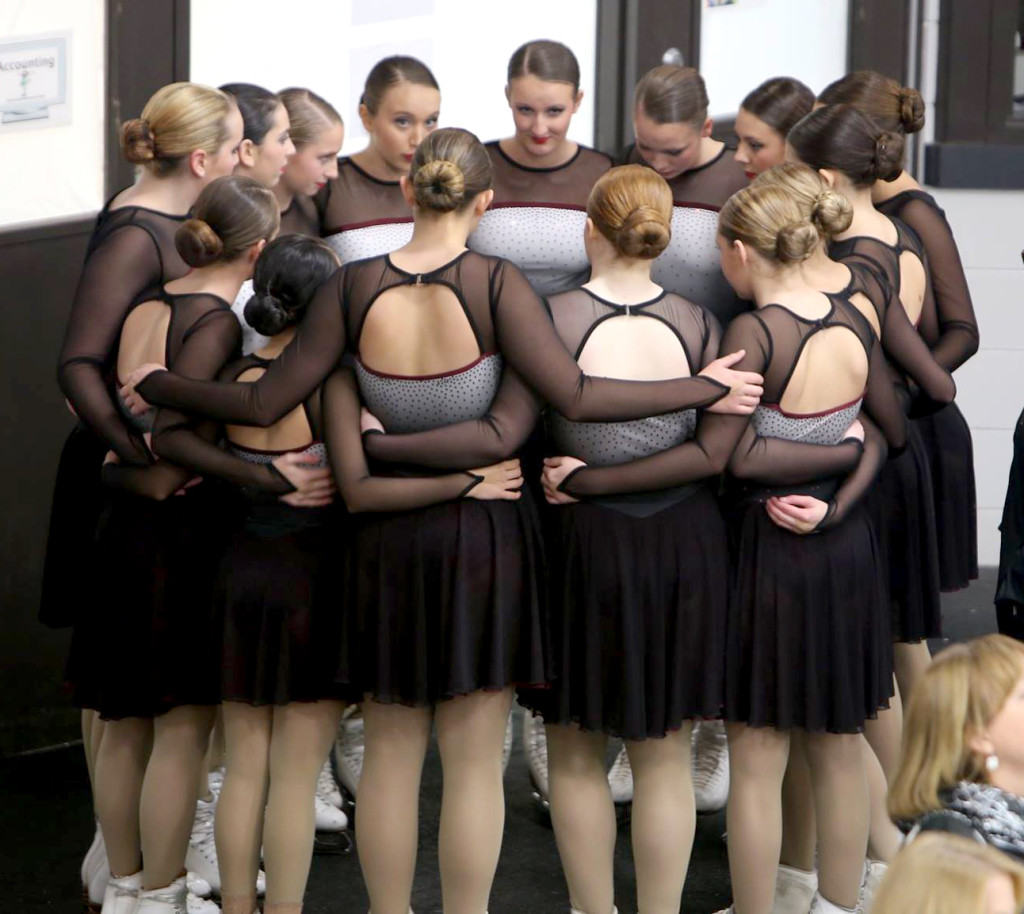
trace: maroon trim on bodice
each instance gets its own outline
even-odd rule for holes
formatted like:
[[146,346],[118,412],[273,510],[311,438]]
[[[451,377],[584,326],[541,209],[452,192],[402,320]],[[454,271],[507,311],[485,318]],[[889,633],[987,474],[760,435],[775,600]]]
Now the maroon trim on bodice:
[[472,362],[459,368],[434,374],[424,375],[401,375],[382,372],[367,366],[360,356],[356,356],[360,366],[369,373],[382,378],[395,380],[424,381],[454,376],[470,371],[486,359],[499,354],[498,352],[490,352],[482,354]]

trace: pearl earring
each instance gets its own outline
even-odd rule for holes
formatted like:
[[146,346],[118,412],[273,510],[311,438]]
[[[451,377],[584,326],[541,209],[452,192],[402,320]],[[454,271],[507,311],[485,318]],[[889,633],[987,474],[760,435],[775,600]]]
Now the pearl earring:
[[985,766],[988,772],[991,773],[995,772],[999,766],[999,758],[994,754],[989,754],[985,760]]

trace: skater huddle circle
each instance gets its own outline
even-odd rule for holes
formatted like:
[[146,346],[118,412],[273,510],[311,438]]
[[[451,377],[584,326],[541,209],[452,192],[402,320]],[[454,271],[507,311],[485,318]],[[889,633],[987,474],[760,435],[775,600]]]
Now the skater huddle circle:
[[[408,914],[413,890],[421,769],[433,733],[444,771],[438,855],[445,914],[487,912],[505,824],[504,775],[510,753],[523,751],[536,799],[548,811],[567,888],[562,907],[578,914],[614,913],[616,808],[629,803],[639,912],[678,912],[699,813],[724,809],[734,912],[1020,911],[1024,896],[1024,753],[1019,744],[1024,648],[1000,635],[949,648],[932,662],[926,639],[942,635],[940,595],[977,577],[970,443],[951,374],[978,349],[977,323],[944,213],[906,169],[906,136],[924,125],[920,94],[872,72],[851,73],[819,92],[782,75],[750,91],[735,122],[736,149],[714,137],[705,82],[694,68],[661,65],[639,79],[633,104],[635,144],[613,157],[568,138],[571,120],[585,100],[573,51],[544,39],[517,48],[508,65],[509,136],[488,142],[442,121],[442,89],[421,60],[389,56],[369,72],[358,110],[342,114],[309,87],[166,85],[121,130],[122,151],[138,176],[98,214],[59,358],[59,386],[79,421],[63,449],[53,509],[43,608],[81,605],[73,594],[93,585],[102,598],[77,611],[65,678],[82,723],[98,828],[82,872],[84,891],[103,914],[214,914],[213,894],[226,914],[296,914],[302,906],[315,841],[346,842],[353,807],[360,865],[373,914]],[[359,117],[369,137],[363,151],[340,156],[347,118]]]

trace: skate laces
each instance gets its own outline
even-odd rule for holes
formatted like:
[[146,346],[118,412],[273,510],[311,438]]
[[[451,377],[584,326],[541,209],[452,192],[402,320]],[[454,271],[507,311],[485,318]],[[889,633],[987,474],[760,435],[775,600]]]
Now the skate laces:
[[622,747],[617,755],[613,764],[608,773],[608,777],[609,781],[624,781],[632,779],[631,764],[625,747]]

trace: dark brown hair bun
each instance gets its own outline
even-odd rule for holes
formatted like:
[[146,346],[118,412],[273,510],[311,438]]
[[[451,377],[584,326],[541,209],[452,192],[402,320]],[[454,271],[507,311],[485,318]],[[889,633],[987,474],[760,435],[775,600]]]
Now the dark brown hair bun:
[[898,178],[903,169],[905,142],[903,136],[894,132],[882,131],[875,141],[875,151],[873,163],[874,169],[875,180],[892,181]]
[[925,106],[923,98],[917,89],[910,87],[902,87],[899,92],[900,118],[904,133],[914,133],[923,129],[925,122]]
[[616,246],[623,255],[647,259],[653,259],[663,252],[668,245],[671,237],[670,225],[664,214],[653,206],[644,204],[634,209],[623,222],[616,240]]
[[123,124],[121,130],[121,145],[125,159],[132,164],[143,164],[153,161],[156,157],[155,139],[152,131],[147,121],[141,118],[131,118]]
[[188,265],[198,268],[206,266],[214,262],[223,255],[224,247],[222,240],[210,225],[201,219],[191,218],[178,229],[175,238],[175,247]]

